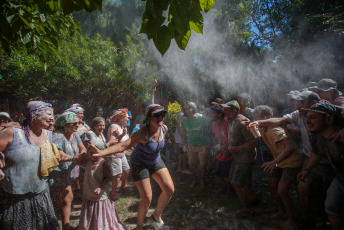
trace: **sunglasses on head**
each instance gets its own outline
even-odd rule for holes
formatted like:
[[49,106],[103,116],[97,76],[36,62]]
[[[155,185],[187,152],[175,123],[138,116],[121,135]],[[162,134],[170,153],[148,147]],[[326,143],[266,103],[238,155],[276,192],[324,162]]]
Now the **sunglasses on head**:
[[165,113],[154,113],[153,116],[157,118],[161,116],[161,117],[165,117]]
[[72,123],[70,123],[74,125],[73,126],[81,125],[83,123],[81,121]]

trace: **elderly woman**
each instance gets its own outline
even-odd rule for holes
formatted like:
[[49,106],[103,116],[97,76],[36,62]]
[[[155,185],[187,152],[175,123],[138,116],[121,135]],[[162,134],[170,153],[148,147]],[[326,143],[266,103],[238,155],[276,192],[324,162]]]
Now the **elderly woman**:
[[51,176],[51,185],[54,205],[56,209],[61,211],[62,217],[63,229],[70,229],[70,217],[71,205],[73,198],[72,186],[75,187],[79,173],[79,166],[76,165],[79,159],[86,155],[86,150],[77,131],[79,126],[81,123],[77,114],[70,112],[65,112],[58,117],[55,122],[56,130],[53,135],[53,143],[56,144],[57,148],[65,153],[74,159],[72,162],[61,163],[59,168],[55,169]]
[[[25,111],[26,120],[24,122],[24,128],[20,129],[13,127],[9,127],[0,133],[0,151],[4,153],[5,157],[5,165],[2,170],[5,176],[0,182],[0,229],[60,229],[55,214],[49,192],[47,177],[50,171],[58,164],[53,146],[51,145],[52,141],[52,133],[46,129],[49,125],[49,121],[53,115],[53,110],[51,104],[46,103],[39,101],[30,101],[27,105]],[[51,159],[50,165],[45,172],[44,169],[47,164],[46,159]]]
[[[120,179],[121,179],[121,186],[119,191],[123,191],[128,188],[127,181],[127,177],[129,173],[130,169],[126,156],[124,151],[113,154],[106,158],[110,166],[111,166],[113,179],[112,184],[112,197],[117,195],[116,189]],[[129,139],[129,135],[127,133],[127,128],[126,126],[129,118],[127,109],[119,109],[114,111],[113,115],[110,118],[112,123],[108,130],[107,137],[109,141],[114,141],[117,143],[121,143]]]
[[160,156],[160,153],[164,146],[165,140],[165,135],[167,132],[167,126],[162,123],[167,111],[157,104],[152,104],[147,106],[145,114],[146,116],[145,122],[146,126],[133,134],[128,140],[103,150],[98,150],[94,145],[90,144],[91,152],[95,153],[94,156],[104,156],[120,152],[122,152],[128,148],[136,146],[131,156],[132,170],[132,174],[141,199],[138,207],[137,230],[142,230],[144,220],[152,199],[152,190],[150,182],[150,175],[158,184],[162,191],[160,195],[154,212],[150,218],[150,221],[154,227],[159,229],[165,226],[161,216],[163,212],[170,200],[174,192],[174,185],[168,170],[165,165]]
[[72,112],[76,114],[77,114],[78,117],[80,122],[81,122],[79,126],[78,127],[77,131],[80,137],[84,135],[90,128],[83,120],[84,116],[84,111],[83,107],[79,104],[74,104],[64,112]]
[[103,133],[105,129],[105,119],[102,117],[95,117],[92,121],[91,126],[91,130],[88,131],[85,136],[84,143],[88,143],[89,141],[95,145],[98,149],[104,149],[109,147],[109,145],[116,143],[116,140],[114,140],[107,142],[103,134]]
[[[83,141],[84,145],[87,146],[89,142],[93,143],[97,148],[102,149],[108,148],[110,144],[111,145],[115,143],[115,140],[114,140],[107,142],[103,134],[103,133],[105,129],[105,119],[101,117],[95,117],[92,121],[91,126],[91,130],[88,131],[85,135],[85,137]],[[81,193],[83,193],[83,186],[84,170],[82,170],[81,165],[80,170],[79,179]]]

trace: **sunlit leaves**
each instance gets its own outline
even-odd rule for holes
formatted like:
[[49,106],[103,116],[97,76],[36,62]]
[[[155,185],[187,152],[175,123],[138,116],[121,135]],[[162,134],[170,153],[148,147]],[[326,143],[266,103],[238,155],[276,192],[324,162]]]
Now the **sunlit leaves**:
[[73,34],[78,31],[78,27],[69,14],[74,11],[84,9],[91,11],[98,9],[101,10],[102,0],[17,0],[6,0],[1,2],[0,23],[0,39],[2,48],[9,54],[13,50],[27,49],[30,53],[36,53],[44,60],[48,52],[55,53],[59,42],[58,36],[63,32],[67,32]]
[[203,17],[200,11],[208,12],[214,4],[215,0],[162,0],[164,1],[156,0],[147,0],[146,5],[146,9],[142,18],[142,22],[141,33],[147,34],[148,39],[153,39],[155,45],[161,54],[165,53],[169,47],[170,43],[166,39],[175,39],[180,49],[185,50],[191,34],[191,29],[197,33],[203,33]]
[[208,12],[212,7],[214,5],[215,1],[216,0],[199,0],[202,11]]

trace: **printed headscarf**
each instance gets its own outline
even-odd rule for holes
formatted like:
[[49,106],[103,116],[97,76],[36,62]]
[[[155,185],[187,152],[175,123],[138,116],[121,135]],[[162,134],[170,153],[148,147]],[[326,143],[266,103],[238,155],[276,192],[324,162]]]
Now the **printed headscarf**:
[[343,110],[343,109],[334,105],[328,103],[320,102],[322,103],[318,103],[311,106],[309,110],[312,111],[324,114],[335,117],[335,118],[340,117]]
[[70,112],[77,113],[81,111],[84,111],[83,107],[79,104],[74,104],[69,108],[64,111],[66,112]]
[[66,126],[65,125],[70,123],[74,123],[74,119],[79,117],[76,115],[78,114],[71,112],[65,112],[63,113],[57,118],[55,122],[55,126],[58,128],[62,128]]
[[40,101],[29,101],[26,106],[25,111],[24,111],[27,123],[29,123],[33,120],[42,112],[48,109],[52,108],[52,106],[51,104]]
[[117,122],[123,118],[126,117],[131,118],[131,116],[128,116],[128,109],[123,108],[121,109],[115,110],[110,118],[111,121],[113,122]]
[[26,118],[23,123],[23,129],[26,137],[29,142],[30,142],[30,138],[29,140],[30,134],[30,123],[42,112],[53,107],[52,106],[51,104],[40,101],[29,101],[26,106],[24,112],[24,114]]

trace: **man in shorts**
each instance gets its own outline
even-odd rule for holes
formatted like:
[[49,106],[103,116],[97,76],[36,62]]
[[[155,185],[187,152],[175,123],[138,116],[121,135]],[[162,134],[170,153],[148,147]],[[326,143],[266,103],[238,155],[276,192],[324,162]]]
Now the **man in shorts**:
[[[287,213],[288,220],[282,225],[281,229],[290,229],[293,225],[295,228],[296,224],[292,206],[292,200],[289,195],[289,190],[292,184],[296,183],[296,176],[300,171],[303,161],[302,154],[297,147],[290,136],[289,137],[283,127],[278,126],[276,127],[266,126],[268,127],[260,127],[259,130],[264,141],[268,146],[272,153],[274,160],[269,162],[263,163],[262,167],[265,171],[271,173],[268,182],[272,196],[276,202],[278,207],[278,212],[270,218],[281,218]],[[271,107],[264,105],[260,105],[255,108],[254,113],[255,120],[263,120],[271,118],[274,115]]]
[[344,144],[333,139],[340,132],[344,125],[344,121],[342,116],[343,109],[328,103],[318,103],[313,105],[308,109],[306,122],[310,132],[311,132],[310,142],[312,147],[312,152],[305,168],[298,174],[297,179],[301,181],[307,178],[312,168],[325,156],[329,161],[332,168],[335,173],[335,176],[330,186],[327,191],[327,195],[325,203],[325,210],[332,227],[334,230],[344,229],[344,149]]
[[208,137],[207,128],[210,124],[209,120],[201,114],[196,113],[197,105],[193,102],[189,102],[184,105],[184,112],[187,117],[182,120],[181,127],[183,131],[183,146],[187,146],[188,162],[192,177],[192,182],[189,187],[191,188],[195,187],[196,183],[196,174],[195,172],[196,164],[199,163],[200,169],[200,188],[202,191],[205,187],[204,179],[207,157]]
[[252,168],[255,160],[256,154],[254,148],[257,144],[256,140],[251,133],[247,129],[248,122],[242,122],[238,116],[240,109],[239,104],[234,99],[226,104],[229,108],[228,141],[229,144],[228,149],[229,153],[233,155],[233,160],[230,171],[229,179],[239,198],[244,206],[244,210],[237,213],[236,218],[243,218],[250,217],[254,215],[254,211],[252,205],[254,203],[257,201],[257,197],[250,189],[252,178]]

